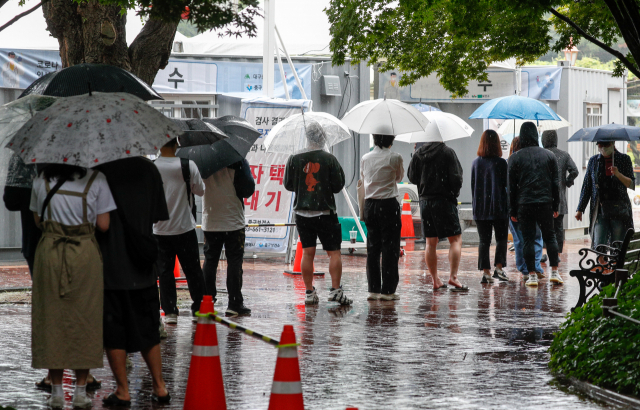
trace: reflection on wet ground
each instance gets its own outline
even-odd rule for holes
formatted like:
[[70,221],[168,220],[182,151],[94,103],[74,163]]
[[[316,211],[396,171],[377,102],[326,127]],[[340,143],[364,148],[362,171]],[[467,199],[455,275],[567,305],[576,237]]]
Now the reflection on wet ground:
[[[515,269],[513,252],[509,254],[507,273],[512,280],[508,283],[480,284],[476,248],[464,248],[459,279],[470,287],[469,293],[434,292],[420,251],[409,240],[406,257],[401,258],[399,294],[402,299],[396,302],[368,301],[364,255],[344,255],[344,288],[348,296],[355,299],[353,307],[341,307],[326,300],[330,284],[329,277],[315,281],[321,297],[320,306],[304,306],[304,288],[301,278],[284,277],[282,258],[245,260],[244,281],[245,304],[253,310],[252,316],[237,319],[238,323],[278,338],[284,324],[293,324],[300,344],[299,353],[306,409],[342,409],[353,406],[363,409],[543,409],[594,409],[602,406],[564,391],[554,385],[547,367],[549,356],[547,352],[553,333],[578,298],[577,282],[569,277],[568,271],[578,263],[577,250],[586,244],[580,240],[567,244],[560,271],[566,285],[552,287],[545,278],[537,289],[526,288]],[[269,345],[218,325],[218,334],[228,409],[267,409],[277,352]],[[20,409],[43,408],[48,395],[35,389],[33,383],[45,373],[30,367],[30,310],[28,306],[0,305],[0,405],[13,405]],[[169,337],[162,342],[164,374],[174,399],[172,404],[162,408],[181,409],[184,396],[195,325],[186,317],[181,317],[177,326],[168,326]],[[151,404],[151,382],[142,358],[136,353],[129,375],[134,409],[156,408]],[[28,276],[23,268],[0,267],[1,286],[29,286]],[[94,408],[101,409],[101,400],[115,387],[105,359],[105,368],[92,371],[103,383],[103,388],[94,394]],[[317,270],[328,271],[328,258],[322,257],[316,263]],[[439,269],[447,269],[446,249],[441,249]],[[226,294],[215,304],[218,309],[226,308]],[[64,380],[69,398],[72,392],[72,378]],[[226,263],[217,284],[224,289]]]

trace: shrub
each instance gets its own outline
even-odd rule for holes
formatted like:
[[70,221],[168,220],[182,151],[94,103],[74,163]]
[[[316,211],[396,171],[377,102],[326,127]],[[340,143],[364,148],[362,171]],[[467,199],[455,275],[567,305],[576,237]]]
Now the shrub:
[[[559,332],[555,333],[550,349],[551,359],[549,365],[553,371],[623,393],[640,397],[640,325],[619,317],[605,318],[602,313],[602,300],[606,297],[613,297],[616,289],[610,284],[600,294],[593,297],[584,305],[567,315],[567,319],[561,326]],[[640,273],[637,274],[622,287],[618,295],[618,312],[640,321]]]

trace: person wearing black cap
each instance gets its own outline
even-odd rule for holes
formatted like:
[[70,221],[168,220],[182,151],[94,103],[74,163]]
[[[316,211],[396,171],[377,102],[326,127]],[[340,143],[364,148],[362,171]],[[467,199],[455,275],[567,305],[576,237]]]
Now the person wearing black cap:
[[556,283],[563,283],[557,269],[559,263],[558,250],[553,219],[558,216],[559,199],[558,165],[554,154],[538,146],[538,134],[536,125],[531,122],[525,122],[522,126],[520,132],[521,149],[512,155],[508,164],[508,178],[510,217],[513,222],[519,222],[524,242],[523,254],[530,275],[526,282],[526,286],[538,286],[538,279],[535,273],[535,252],[536,224],[540,229],[543,239],[546,243],[552,271],[550,281]]

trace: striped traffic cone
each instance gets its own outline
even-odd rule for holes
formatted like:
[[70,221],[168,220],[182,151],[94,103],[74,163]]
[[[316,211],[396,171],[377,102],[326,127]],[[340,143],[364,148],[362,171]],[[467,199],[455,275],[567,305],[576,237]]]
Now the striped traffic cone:
[[414,238],[415,236],[412,216],[411,209],[409,194],[405,192],[402,209],[401,216],[401,221],[402,225],[401,232],[401,238]]
[[[297,245],[295,254],[294,265],[293,270],[285,270],[284,273],[286,275],[297,276],[301,276],[301,261],[303,253],[302,243],[298,238]],[[319,276],[324,276],[325,272],[316,272],[314,267],[314,275]]]
[[281,337],[269,405],[269,410],[303,410],[304,408],[300,373],[295,334],[292,325],[285,325]]
[[[199,317],[196,330],[184,403],[183,410],[227,410],[218,346],[217,336],[215,323],[211,317]],[[214,313],[213,302],[211,295],[205,295],[200,306],[200,313]]]

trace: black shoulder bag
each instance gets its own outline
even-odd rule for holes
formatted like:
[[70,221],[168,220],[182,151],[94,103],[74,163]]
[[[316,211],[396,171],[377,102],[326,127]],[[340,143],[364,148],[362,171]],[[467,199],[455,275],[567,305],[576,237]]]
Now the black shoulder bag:
[[181,168],[184,181],[186,185],[187,194],[187,198],[188,202],[191,207],[191,211],[195,221],[197,219],[197,207],[195,201],[195,196],[191,193],[190,178],[190,174],[189,159],[180,158]]
[[44,200],[41,212],[41,220],[44,220],[44,214],[45,210],[53,196],[66,181],[66,178],[60,178],[54,186],[48,193]]

